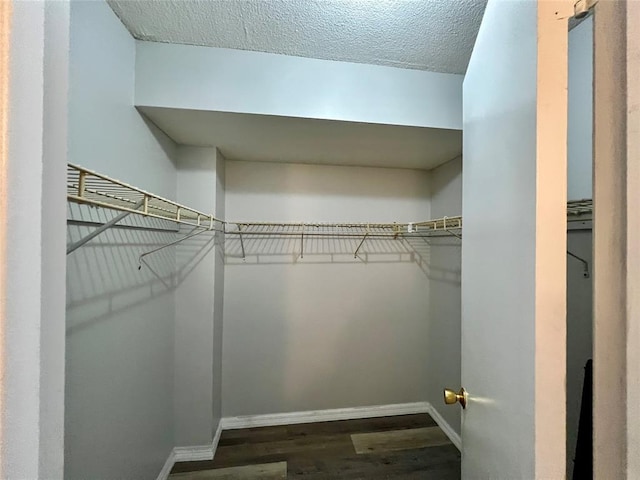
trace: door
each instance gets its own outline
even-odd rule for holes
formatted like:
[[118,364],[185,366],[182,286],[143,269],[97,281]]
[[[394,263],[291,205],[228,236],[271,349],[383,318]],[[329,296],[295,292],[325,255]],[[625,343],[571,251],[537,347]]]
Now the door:
[[594,289],[594,401],[593,447],[594,479],[640,479],[640,312],[640,205],[640,49],[640,1],[600,1],[594,9]]
[[462,421],[462,478],[559,479],[565,476],[566,220],[567,66],[568,18],[573,13],[573,1],[489,0],[464,82],[463,93],[463,197],[464,237],[462,252],[462,384],[469,394]]

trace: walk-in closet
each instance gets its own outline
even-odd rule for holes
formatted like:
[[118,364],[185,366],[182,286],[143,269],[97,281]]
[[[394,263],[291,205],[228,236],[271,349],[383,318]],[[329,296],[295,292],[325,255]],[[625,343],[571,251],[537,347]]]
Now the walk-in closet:
[[[429,413],[454,446],[461,447],[461,408],[443,403],[442,389],[461,387],[462,249],[467,230],[463,226],[463,188],[462,75],[320,60],[256,52],[134,40],[130,31],[140,19],[132,4],[78,2],[71,5],[70,153],[67,174],[68,206],[66,452],[68,477],[147,476],[172,448],[175,462],[211,459],[222,430],[393,415]],[[567,260],[569,270],[588,271],[588,246],[577,243],[587,231],[570,231]],[[587,190],[569,194],[568,220],[584,220],[592,211]],[[574,153],[571,146],[590,142],[570,138],[569,185],[588,159],[584,152]],[[138,451],[136,459],[114,471],[112,455],[127,457],[126,451]],[[96,445],[86,439],[98,430],[104,456],[91,455]],[[587,56],[588,41],[578,39],[569,46]],[[327,116],[316,109],[323,104],[342,109]],[[569,303],[577,295],[569,278]],[[351,92],[356,78],[369,79]],[[93,121],[91,111],[106,112]],[[583,111],[574,117],[589,121]]]
[[[612,267],[629,246],[619,238],[625,227],[605,204],[619,201],[616,174],[602,160],[608,155],[616,161],[624,137],[609,119],[616,91],[601,67],[621,52],[605,41],[618,12],[615,2],[523,0],[323,1],[200,0],[186,1],[75,0],[14,3],[15,45],[42,46],[11,80],[13,91],[25,91],[11,112],[39,111],[40,134],[8,129],[10,141],[39,162],[11,163],[8,212],[24,212],[38,229],[7,229],[10,279],[1,291],[9,312],[42,311],[49,317],[8,330],[7,397],[2,409],[32,408],[38,419],[2,424],[11,459],[38,444],[38,463],[0,464],[9,478],[196,480],[200,479],[459,478],[587,478],[607,460],[597,452],[607,435],[603,382],[623,357],[602,355],[623,341],[615,287],[624,281]],[[19,258],[38,265],[38,275],[18,278]],[[34,127],[27,118],[15,125]]]

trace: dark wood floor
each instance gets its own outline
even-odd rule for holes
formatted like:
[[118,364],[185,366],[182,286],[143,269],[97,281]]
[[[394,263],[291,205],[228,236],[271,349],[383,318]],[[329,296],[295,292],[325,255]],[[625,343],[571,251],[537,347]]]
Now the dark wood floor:
[[444,480],[460,478],[460,454],[456,447],[447,439],[428,414],[420,414],[369,419],[340,421],[223,431],[214,459],[210,461],[184,462],[175,464],[170,478],[177,480],[235,479],[249,480],[302,479],[306,480],[335,479],[361,479]]

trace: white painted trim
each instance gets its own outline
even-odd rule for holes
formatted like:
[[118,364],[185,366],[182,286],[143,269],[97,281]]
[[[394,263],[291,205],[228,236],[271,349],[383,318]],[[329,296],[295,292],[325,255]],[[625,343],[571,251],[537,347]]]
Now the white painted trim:
[[173,450],[172,450],[169,455],[163,467],[157,476],[157,480],[167,480],[169,476],[175,462],[175,454]]
[[222,419],[220,419],[220,420],[212,442],[212,450],[213,454],[212,459],[213,459],[217,450],[223,427],[222,424]]
[[201,461],[204,460],[212,460],[214,454],[212,445],[202,445],[198,446],[175,447],[173,451],[175,456],[175,462]]
[[410,414],[428,413],[431,407],[428,402],[418,402],[414,403],[397,404],[348,408],[297,412],[229,417],[224,417],[221,421],[223,430],[270,426],[287,425],[328,421],[359,419]]
[[428,404],[428,413],[443,431],[455,446],[461,451],[462,449],[462,442],[461,437],[441,415],[431,404]]
[[192,461],[213,460],[220,438],[222,430],[222,421],[220,421],[211,444],[211,445],[192,446],[184,447],[174,447],[156,480],[167,480],[173,467],[176,462]]

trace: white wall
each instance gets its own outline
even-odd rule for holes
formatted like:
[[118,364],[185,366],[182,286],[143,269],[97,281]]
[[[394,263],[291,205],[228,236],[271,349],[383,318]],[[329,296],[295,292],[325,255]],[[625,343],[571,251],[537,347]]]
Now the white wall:
[[[213,379],[213,425],[217,425],[222,417],[222,387],[223,335],[224,296],[225,274],[225,234],[218,232],[216,240],[217,244],[215,260],[214,314],[214,338]],[[216,190],[215,213],[217,218],[225,219],[226,187],[226,160],[219,150],[216,150]]]
[[569,32],[569,64],[568,97],[569,112],[568,119],[568,189],[567,196],[569,200],[592,198],[592,172],[593,146],[592,141],[593,119],[593,17],[590,16]]
[[567,475],[571,478],[575,454],[581,405],[585,363],[593,354],[592,344],[593,340],[593,330],[592,323],[593,319],[592,276],[593,272],[592,251],[592,230],[569,230],[567,237],[567,250],[589,262],[592,277],[584,278],[584,265],[574,258],[567,256],[567,385],[566,389],[567,415]]
[[287,116],[452,129],[461,129],[461,89],[463,76],[397,68],[313,59],[265,53],[173,44],[137,42],[135,105]]
[[[175,254],[170,248],[148,258],[151,268],[136,269],[138,254],[175,239],[174,233],[111,229],[67,257],[67,341],[65,415],[65,479],[155,478],[174,445],[173,371],[174,367],[174,288]],[[69,128],[69,161],[98,171],[170,198],[176,196],[175,144],[145,121],[133,106],[135,42],[105,2],[78,2],[71,3],[71,26]],[[70,217],[103,221],[113,216],[114,212],[97,209],[84,209],[70,206]],[[73,241],[90,231],[90,227],[69,226],[68,240]],[[172,225],[131,217],[125,223],[166,228]]]
[[[181,242],[176,249],[176,267],[177,275],[175,341],[175,446],[210,445],[218,425],[213,406],[220,403],[219,378],[214,378],[214,362],[220,369],[221,341],[221,332],[215,330],[214,295],[221,287],[217,285],[216,271],[215,232],[206,232]],[[178,201],[206,213],[213,213],[216,209],[218,194],[218,161],[216,149],[181,146],[178,150]],[[192,229],[183,227],[182,234],[187,235]]]
[[[593,122],[593,17],[589,17],[569,32],[569,74],[568,89],[569,105],[568,128],[568,199],[592,198]],[[583,278],[583,264],[568,255],[567,262],[567,473],[571,478],[575,453],[582,396],[585,363],[593,354],[593,278]],[[567,250],[588,261],[592,271],[592,230],[568,230]]]
[[103,0],[90,1],[78,0],[72,3],[70,101],[69,113],[72,141],[69,146],[70,161],[168,198],[175,198],[176,191],[175,168],[172,159],[175,147],[174,143],[133,108],[136,52],[135,41],[109,7]]
[[8,92],[2,99],[7,129],[0,159],[2,197],[0,255],[0,325],[2,378],[1,395],[0,477],[61,479],[63,460],[62,440],[64,375],[64,270],[64,168],[66,153],[69,2],[46,4],[42,2],[13,2],[1,6],[3,26],[10,26],[9,43],[4,43],[3,72]]
[[[431,239],[429,270],[430,299],[428,324],[429,328],[427,351],[428,361],[426,366],[429,383],[427,399],[456,432],[460,433],[461,410],[456,406],[448,406],[443,403],[443,388],[459,389],[461,380],[461,359],[460,355],[461,335],[461,240],[453,237]],[[462,158],[456,158],[431,171],[431,213],[433,218],[462,215]]]
[[[247,259],[242,262],[238,237],[227,236],[224,302],[223,365],[223,416],[232,416],[425,401],[429,382],[426,375],[429,298],[426,259],[410,245],[398,240],[367,240],[357,260],[352,257],[360,239],[306,239],[304,258],[299,258],[300,239],[245,240]],[[359,221],[404,222],[430,218],[429,173],[409,170],[258,163],[228,161],[226,167],[226,216],[228,220],[311,221]]]

